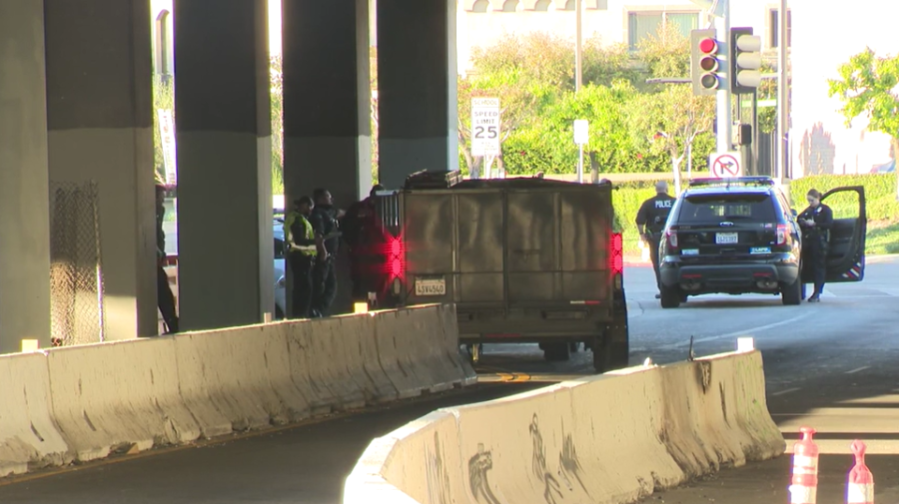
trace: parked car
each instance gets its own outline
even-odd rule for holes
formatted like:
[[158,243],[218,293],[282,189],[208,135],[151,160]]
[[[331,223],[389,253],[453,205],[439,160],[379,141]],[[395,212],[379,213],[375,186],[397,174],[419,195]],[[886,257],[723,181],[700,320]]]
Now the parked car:
[[[715,293],[737,294],[758,293],[780,295],[784,305],[797,305],[805,296],[804,284],[812,282],[808,270],[802,267],[801,234],[796,215],[780,188],[769,177],[745,177],[729,179],[696,179],[678,198],[669,217],[660,249],[661,301],[662,308],[676,308],[690,296]],[[864,256],[866,223],[864,189],[860,187],[844,187],[831,190],[822,196],[822,202],[834,194],[841,193],[841,199],[852,198],[847,193],[856,193],[859,211],[852,216],[836,216],[831,232],[827,261],[827,282],[860,281],[864,275]]]
[[285,238],[283,230],[283,214],[279,217],[276,213],[273,224],[274,246],[274,273],[275,283],[274,287],[275,297],[275,319],[283,319],[286,315],[286,269],[285,260],[286,256],[285,251]]

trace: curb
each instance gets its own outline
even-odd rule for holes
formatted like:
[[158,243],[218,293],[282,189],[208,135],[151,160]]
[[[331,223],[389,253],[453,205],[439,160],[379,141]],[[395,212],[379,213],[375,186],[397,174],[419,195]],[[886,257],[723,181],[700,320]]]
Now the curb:
[[899,254],[890,254],[886,255],[878,255],[866,256],[865,260],[866,264],[877,264],[899,262]]

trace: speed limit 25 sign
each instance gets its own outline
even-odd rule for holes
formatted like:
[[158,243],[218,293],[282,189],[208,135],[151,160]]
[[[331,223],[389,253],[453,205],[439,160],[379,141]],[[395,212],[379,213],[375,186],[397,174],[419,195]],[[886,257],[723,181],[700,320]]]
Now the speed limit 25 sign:
[[501,130],[500,115],[500,98],[472,98],[471,138],[472,156],[495,156],[500,154],[500,134]]

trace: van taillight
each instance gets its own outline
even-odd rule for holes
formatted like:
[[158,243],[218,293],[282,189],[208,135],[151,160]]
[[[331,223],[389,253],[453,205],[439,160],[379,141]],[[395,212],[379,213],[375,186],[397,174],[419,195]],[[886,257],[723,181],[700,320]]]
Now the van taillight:
[[776,244],[779,246],[786,245],[787,241],[787,237],[789,234],[787,226],[782,224],[778,224],[776,230]]
[[614,274],[619,274],[623,272],[624,263],[623,262],[623,238],[621,233],[614,233],[611,238],[611,251],[610,249],[612,265],[611,266]]
[[388,260],[387,265],[389,274],[391,279],[398,279],[403,280],[405,273],[405,252],[402,237],[391,237],[388,238]]

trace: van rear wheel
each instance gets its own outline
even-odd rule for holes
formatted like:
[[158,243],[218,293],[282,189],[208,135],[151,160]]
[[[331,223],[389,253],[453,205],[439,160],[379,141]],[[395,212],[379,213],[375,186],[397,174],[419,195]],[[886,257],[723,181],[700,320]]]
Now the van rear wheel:
[[629,344],[626,338],[622,341],[621,338],[616,339],[612,335],[611,331],[607,331],[606,335],[597,337],[594,342],[593,347],[593,363],[595,371],[600,374],[628,367],[629,363]]
[[570,358],[571,349],[568,342],[564,342],[560,343],[546,343],[543,345],[544,351],[544,357],[547,362],[557,362],[568,361]]

